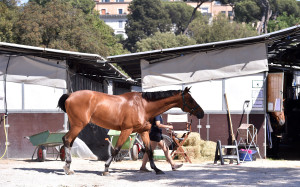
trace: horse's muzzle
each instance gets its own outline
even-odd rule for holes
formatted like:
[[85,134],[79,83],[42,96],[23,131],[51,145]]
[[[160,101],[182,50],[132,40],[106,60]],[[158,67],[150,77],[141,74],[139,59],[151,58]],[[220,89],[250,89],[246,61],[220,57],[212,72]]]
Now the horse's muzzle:
[[278,122],[280,126],[283,126],[285,124],[285,120],[281,120]]
[[204,116],[204,112],[202,110],[201,112],[197,112],[196,116],[198,119],[202,119]]

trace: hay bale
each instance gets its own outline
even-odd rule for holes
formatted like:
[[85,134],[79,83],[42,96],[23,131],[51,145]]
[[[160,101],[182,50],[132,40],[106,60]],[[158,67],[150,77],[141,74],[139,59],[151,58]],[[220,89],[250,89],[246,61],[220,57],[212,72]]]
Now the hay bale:
[[201,139],[200,138],[200,134],[195,132],[191,132],[184,144],[184,146],[196,146]]
[[[188,137],[184,144],[182,145],[185,146],[193,146],[197,145],[200,140],[201,140],[200,138],[200,134],[196,132],[191,132]],[[177,134],[178,139],[179,138],[182,137],[183,134]]]
[[216,149],[216,142],[201,140],[199,145],[200,147],[201,156],[204,157],[214,158]]
[[[186,153],[189,157],[191,159],[197,159],[201,158],[200,151],[200,147],[198,146],[184,146],[183,148]],[[182,155],[178,155],[179,160],[180,159],[184,159]]]
[[[186,152],[189,157],[189,158],[193,159],[198,160],[205,158],[207,161],[207,159],[212,160],[214,159],[216,147],[216,142],[201,140],[200,138],[200,134],[195,132],[192,132],[189,136],[185,143],[183,144],[183,148]],[[178,154],[178,159],[184,159],[183,156],[179,155]],[[181,137],[179,134],[177,137]]]

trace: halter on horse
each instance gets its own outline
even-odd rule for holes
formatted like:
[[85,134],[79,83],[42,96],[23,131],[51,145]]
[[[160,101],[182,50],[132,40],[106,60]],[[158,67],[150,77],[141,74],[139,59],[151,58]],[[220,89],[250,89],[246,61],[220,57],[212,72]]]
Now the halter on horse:
[[131,133],[136,132],[140,134],[145,146],[145,150],[149,157],[151,168],[155,170],[156,174],[163,174],[163,172],[156,167],[153,160],[153,152],[150,146],[149,131],[151,127],[149,120],[155,116],[160,114],[174,107],[182,108],[182,110],[196,116],[199,119],[203,118],[204,112],[202,109],[192,97],[189,92],[190,88],[185,88],[185,91],[176,90],[157,92],[144,92],[140,93],[136,92],[131,92],[120,95],[110,95],[95,91],[83,90],[68,94],[63,94],[59,100],[58,105],[62,110],[68,114],[70,126],[70,130],[63,138],[66,154],[66,164],[64,167],[65,174],[73,174],[74,172],[70,170],[71,160],[71,155],[70,150],[75,139],[83,128],[89,123],[93,123],[104,128],[122,131],[120,135],[114,150],[105,164],[105,169],[103,175],[109,175],[108,169],[113,159],[118,153],[125,142]]

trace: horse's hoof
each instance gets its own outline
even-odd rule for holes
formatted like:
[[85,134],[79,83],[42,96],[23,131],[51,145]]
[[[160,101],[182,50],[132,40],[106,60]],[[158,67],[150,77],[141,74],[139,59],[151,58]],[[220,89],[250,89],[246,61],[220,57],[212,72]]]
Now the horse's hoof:
[[63,169],[66,175],[73,175],[75,172],[74,171],[69,169],[69,167],[65,166],[64,165]]
[[105,176],[109,176],[111,174],[108,172],[103,172],[102,175]]
[[157,175],[161,174],[165,174],[163,171],[160,170],[156,171],[156,173]]

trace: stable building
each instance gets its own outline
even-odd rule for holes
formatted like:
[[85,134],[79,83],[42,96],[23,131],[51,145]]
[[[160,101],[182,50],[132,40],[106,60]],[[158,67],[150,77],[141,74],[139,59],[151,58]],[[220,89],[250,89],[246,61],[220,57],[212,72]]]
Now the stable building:
[[[136,83],[117,69],[112,64],[108,64],[104,58],[96,54],[91,54],[37,47],[0,42],[0,111],[2,119],[0,126],[0,154],[3,154],[7,145],[7,150],[4,158],[28,158],[32,156],[35,148],[26,137],[48,130],[51,132],[64,131],[68,130],[67,115],[57,108],[57,104],[59,99],[63,93],[68,93],[85,89],[98,91],[110,94],[119,94],[131,91],[131,89]],[[102,133],[105,135],[97,142],[100,147],[107,146],[107,142],[104,139],[107,131],[94,126],[88,126],[89,129],[85,129],[85,131],[93,130],[97,132],[90,133]],[[5,128],[7,132],[8,140],[6,141],[4,129],[3,118],[4,114],[7,115]],[[86,132],[81,134],[82,139],[88,140],[85,136]]]
[[[191,87],[191,93],[193,97],[205,111],[205,117],[200,120],[193,116],[189,116],[192,121],[192,131],[199,132],[202,139],[214,141],[220,140],[224,144],[231,144],[230,135],[230,126],[228,116],[228,110],[230,110],[234,132],[238,141],[239,138],[237,129],[243,124],[253,124],[257,131],[257,146],[262,156],[266,158],[268,149],[274,149],[274,140],[270,137],[271,132],[267,123],[267,117],[269,113],[289,111],[294,109],[288,108],[284,108],[284,99],[298,101],[297,97],[291,97],[291,95],[299,95],[299,79],[300,57],[299,51],[300,43],[300,26],[296,26],[271,33],[253,37],[196,45],[114,56],[107,57],[111,63],[115,63],[122,67],[133,79],[139,81],[144,91],[180,90],[186,87]],[[279,142],[286,142],[291,146],[288,142],[289,139],[296,139],[300,134],[300,130],[287,119],[285,125],[286,129],[276,136],[282,137]],[[274,78],[269,80],[275,81],[272,85],[282,85],[274,87],[273,92],[279,93],[274,100],[268,100],[267,94],[268,88],[268,77],[271,77],[273,72],[287,74],[289,78],[284,80],[284,76],[280,79]],[[165,121],[167,113],[182,113],[181,109],[173,109],[163,114]],[[289,89],[294,90],[293,94],[286,94]],[[228,104],[227,108],[224,94],[227,94]],[[291,119],[295,122],[300,119]],[[297,132],[296,136],[291,134]]]

